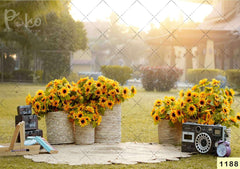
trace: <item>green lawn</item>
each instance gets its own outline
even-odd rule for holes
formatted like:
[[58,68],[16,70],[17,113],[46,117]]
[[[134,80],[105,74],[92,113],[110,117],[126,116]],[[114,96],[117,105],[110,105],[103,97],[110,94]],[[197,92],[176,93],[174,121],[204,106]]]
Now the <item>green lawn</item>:
[[[175,95],[179,92],[177,90],[173,90],[170,92],[147,92],[142,89],[138,89],[137,95],[132,99],[122,104],[122,142],[158,142],[157,133],[157,127],[153,123],[150,114],[154,100],[158,98],[162,98],[166,95]],[[208,169],[216,168],[216,163],[217,157],[209,155],[195,155],[190,158],[184,158],[178,161],[169,161],[156,164],[121,165],[86,165],[80,166],[58,165],[52,165],[44,163],[36,163],[22,157],[0,157],[0,168],[170,168],[201,168]],[[0,84],[0,143],[5,143],[10,142],[15,126],[15,116],[17,113],[17,105],[25,105],[25,96],[29,93],[33,96],[38,89],[44,89],[44,86],[39,85],[19,84]],[[232,157],[240,157],[240,128],[232,128],[232,140],[231,138]],[[43,130],[45,138],[46,136],[46,128],[44,118],[39,123],[39,128]],[[234,104],[236,111],[240,111],[239,101],[240,97],[238,96]]]

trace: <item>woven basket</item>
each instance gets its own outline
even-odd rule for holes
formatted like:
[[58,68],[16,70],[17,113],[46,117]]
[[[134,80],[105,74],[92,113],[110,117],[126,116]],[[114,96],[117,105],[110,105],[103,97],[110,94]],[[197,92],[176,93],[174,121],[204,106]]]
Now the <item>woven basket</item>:
[[61,144],[70,143],[74,143],[73,124],[68,120],[67,115],[68,114],[63,111],[60,111],[56,112],[48,112],[45,118],[46,122],[47,134],[47,139],[50,144]]
[[91,127],[93,126],[89,125],[88,125],[84,127],[78,126],[80,125],[75,125],[75,144],[86,145],[93,144],[94,142],[95,129]]
[[109,143],[111,144],[116,143],[120,143],[121,141],[121,106],[120,104],[118,105],[114,105],[112,110],[108,109],[105,112],[103,117],[102,115],[102,121],[99,126],[98,125],[95,129],[95,142],[98,143]]
[[179,145],[181,144],[182,130],[182,124],[180,123],[176,123],[173,127],[169,125],[169,120],[161,120],[158,126],[158,133],[159,143],[162,144],[166,144]]

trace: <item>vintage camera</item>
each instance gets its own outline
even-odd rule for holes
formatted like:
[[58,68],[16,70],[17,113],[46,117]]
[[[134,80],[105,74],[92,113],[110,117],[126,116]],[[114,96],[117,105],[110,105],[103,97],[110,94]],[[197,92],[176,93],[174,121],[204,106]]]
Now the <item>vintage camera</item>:
[[25,123],[25,130],[34,130],[38,129],[38,120],[37,115],[16,115],[15,118],[15,124],[16,126],[19,122],[24,121]]
[[[43,136],[43,131],[39,129],[38,128],[38,120],[37,115],[33,115],[32,113],[31,106],[29,105],[25,106],[19,106],[17,107],[18,115],[15,116],[15,124],[16,126],[19,122],[24,121],[25,123],[25,138],[27,138],[29,136]],[[17,141],[20,142],[20,136],[18,136]]]
[[18,106],[17,109],[18,115],[31,115],[32,113],[32,109],[31,105],[27,105],[23,106]]
[[208,125],[186,122],[188,123],[183,123],[182,128],[182,152],[198,152],[203,154],[208,153],[216,153],[216,149],[220,140],[225,141],[227,136],[225,132],[226,128],[225,126],[217,125]]

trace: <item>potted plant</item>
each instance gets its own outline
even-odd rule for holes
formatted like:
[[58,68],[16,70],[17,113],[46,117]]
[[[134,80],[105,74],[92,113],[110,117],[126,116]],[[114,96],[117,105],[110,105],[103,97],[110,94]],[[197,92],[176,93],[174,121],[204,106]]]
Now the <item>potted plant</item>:
[[[120,142],[121,136],[121,107],[120,103],[128,99],[136,94],[136,89],[132,86],[130,90],[129,88],[120,86],[118,82],[107,78],[101,75],[96,81],[92,79],[86,78],[82,78],[73,86],[77,86],[78,90],[81,94],[83,98],[84,102],[83,103],[85,107],[85,114],[88,116],[90,120],[88,124],[92,126],[93,128],[96,127],[95,132],[95,142],[99,143],[108,142],[114,143],[115,142]],[[87,106],[93,108],[91,113],[86,113]],[[69,116],[75,121],[79,119],[71,115]],[[79,122],[75,124],[77,124],[84,128],[86,128]]]
[[[159,136],[161,133],[161,131],[164,131],[161,120],[162,119],[168,120],[169,126],[179,126],[174,128],[181,129],[181,124],[188,121],[192,122],[196,122],[202,124],[220,124],[229,127],[234,126],[238,127],[237,120],[239,120],[239,112],[236,117],[234,111],[232,108],[234,97],[234,90],[226,88],[224,89],[220,88],[220,81],[213,79],[211,82],[206,79],[198,81],[200,83],[185,91],[181,90],[179,93],[179,98],[171,97],[173,96],[167,97],[167,96],[163,99],[158,99],[155,103],[151,115],[153,119],[155,124],[159,124]],[[178,137],[175,143],[179,143],[181,139],[181,134],[176,134]],[[178,130],[178,133],[181,133],[181,131]],[[162,135],[158,137],[161,139]]]
[[71,107],[75,106],[74,102],[81,103],[81,98],[79,93],[73,90],[72,91],[72,87],[69,83],[66,78],[61,79],[56,79],[47,83],[45,91],[41,90],[37,91],[35,96],[31,98],[30,93],[26,98],[26,103],[31,104],[35,113],[40,119],[45,116],[46,125],[47,131],[47,138],[50,144],[74,143],[73,124],[68,120],[67,115],[68,117],[68,111]]

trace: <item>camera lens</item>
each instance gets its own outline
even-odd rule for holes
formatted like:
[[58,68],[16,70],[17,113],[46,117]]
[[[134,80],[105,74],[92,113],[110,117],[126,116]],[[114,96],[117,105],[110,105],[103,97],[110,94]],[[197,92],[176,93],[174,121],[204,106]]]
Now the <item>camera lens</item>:
[[196,127],[196,131],[197,133],[201,132],[201,127],[199,126]]

